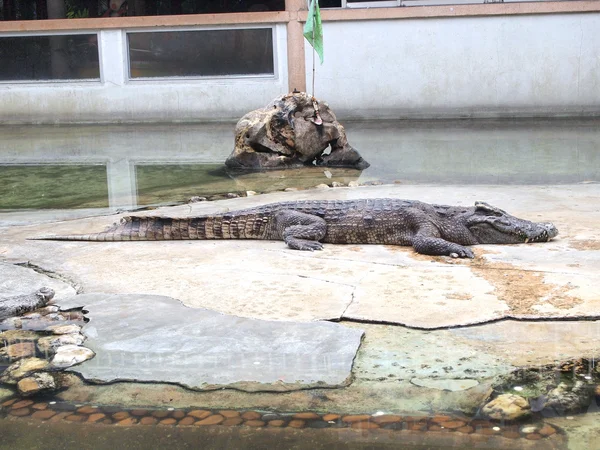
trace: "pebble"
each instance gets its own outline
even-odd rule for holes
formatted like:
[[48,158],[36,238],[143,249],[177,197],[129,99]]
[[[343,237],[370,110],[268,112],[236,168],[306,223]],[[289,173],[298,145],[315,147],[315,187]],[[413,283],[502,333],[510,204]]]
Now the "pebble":
[[66,411],[68,412],[62,412],[57,414],[48,420],[51,422],[58,422],[62,420],[66,417],[72,414],[70,411]]
[[517,439],[521,437],[521,435],[519,432],[513,431],[503,431],[501,435],[506,438],[513,439]]
[[150,416],[146,417],[141,418],[139,423],[142,425],[155,425],[158,421],[158,419],[154,417]]
[[[189,425],[193,425],[196,420],[195,418],[190,416],[187,416],[183,418],[178,422],[178,425],[183,425],[181,426]],[[152,418],[153,419],[156,421],[156,419]]]
[[177,411],[173,411],[170,416],[176,419],[181,419],[185,417],[186,415],[187,414],[183,411],[179,410]]
[[112,416],[113,419],[119,421],[124,419],[130,417],[130,416],[129,412],[125,411],[119,411],[121,412],[114,413]]
[[152,413],[152,416],[158,418],[164,418],[168,416],[170,414],[169,411],[161,410],[157,410]]
[[520,431],[524,434],[534,433],[537,432],[539,427],[535,425],[526,425],[521,427]]
[[57,386],[53,376],[45,372],[38,372],[29,377],[22,378],[17,384],[17,389],[22,396],[28,396],[36,394],[43,391],[51,391],[57,389]]
[[49,419],[58,413],[52,410],[38,410],[33,413],[31,417],[35,419],[41,420],[45,420]]
[[345,423],[351,423],[365,421],[371,419],[371,415],[349,415],[343,417],[342,420]]
[[22,400],[12,404],[12,408],[14,409],[18,409],[30,406],[34,404],[34,401],[30,400]]
[[348,183],[348,187],[358,187],[359,185],[360,184],[356,181],[351,181]]
[[0,380],[8,384],[16,384],[20,379],[30,375],[31,373],[46,369],[49,365],[48,361],[38,358],[25,358],[17,361],[9,366],[2,374]]
[[117,422],[116,425],[121,426],[128,426],[136,424],[138,421],[137,419],[132,417],[129,417]]
[[106,418],[106,415],[103,413],[93,413],[88,416],[87,422],[89,423],[93,423],[97,422]]
[[501,394],[493,400],[486,404],[482,409],[483,414],[495,420],[518,420],[527,416],[531,413],[529,402],[524,398],[520,396],[512,394]]
[[341,415],[337,414],[325,414],[322,418],[323,420],[328,421],[335,421],[339,419],[340,419]]
[[30,415],[31,411],[29,408],[19,408],[17,409],[10,409],[12,410],[8,413],[11,415],[19,417]]
[[224,411],[219,411],[219,415],[220,414],[226,418],[230,418],[239,417],[240,415],[241,414],[237,411],[231,410],[222,410]]
[[15,397],[14,399],[10,399],[6,401],[1,404],[2,407],[7,407],[11,405],[17,401],[17,400]]
[[251,420],[244,422],[244,425],[252,427],[261,427],[265,425],[265,422],[261,420]]
[[85,416],[81,415],[74,414],[70,414],[64,418],[64,420],[72,422],[82,422],[87,419],[86,418]]
[[463,421],[448,421],[446,422],[442,422],[440,425],[448,429],[455,429],[460,428],[466,425],[467,424]]
[[543,438],[543,436],[537,433],[530,433],[532,434],[527,434],[525,437],[525,439],[532,440],[539,440]]
[[216,414],[208,417],[195,423],[194,425],[199,426],[212,425],[216,425],[222,423],[225,419],[222,415],[218,414]]
[[88,406],[84,406],[77,409],[77,411],[78,413],[83,414],[92,414],[98,412],[99,407]]
[[57,335],[68,334],[72,334],[79,333],[82,327],[78,325],[72,324],[68,325],[54,325],[47,328],[47,330],[52,332],[52,333]]
[[32,408],[36,410],[43,410],[47,409],[48,405],[47,403],[36,403],[32,405]]
[[414,423],[408,426],[408,428],[409,430],[414,431],[425,431],[427,427],[427,424],[425,423]]
[[130,413],[133,416],[144,416],[148,414],[148,411],[144,409],[133,409],[135,410],[131,410]]
[[167,418],[162,420],[158,423],[161,425],[172,425],[176,423],[177,421],[176,419],[172,418]]
[[280,419],[275,419],[277,420],[272,420],[268,422],[268,425],[272,427],[282,427],[285,423],[285,421]]
[[249,196],[253,196],[257,195],[257,192],[249,190],[250,191],[246,191],[246,194],[249,198]]
[[317,185],[316,184],[315,189],[329,189],[330,187],[330,186],[324,183],[322,183]]
[[212,414],[210,411],[206,410],[192,410],[194,411],[190,411],[187,415],[201,420],[206,418]]
[[242,414],[241,413],[241,418],[245,420],[257,420],[262,418],[262,416],[260,413],[253,411],[247,411]]
[[401,416],[393,415],[381,415],[379,416],[373,417],[371,420],[375,423],[380,424],[384,424],[401,422],[402,421],[402,417]]
[[81,363],[94,357],[95,353],[88,348],[75,345],[65,345],[57,348],[56,353],[51,361],[52,368],[65,369]]
[[35,355],[36,348],[34,342],[22,342],[12,344],[5,347],[6,354],[9,359],[13,360],[27,358]]
[[295,428],[303,428],[305,425],[305,421],[303,420],[297,419],[293,419],[288,423],[288,427]]
[[443,415],[436,415],[431,418],[431,421],[435,423],[439,423],[449,421],[453,420],[451,416]]
[[333,188],[342,187],[344,186],[344,184],[339,182],[334,181],[333,183],[332,181],[332,186]]
[[550,436],[556,433],[556,429],[551,426],[546,424],[542,428],[537,431],[538,433],[544,436]]
[[351,428],[356,429],[374,429],[379,428],[379,425],[375,423],[368,421],[358,421],[360,422],[355,422],[351,423]]
[[229,418],[225,419],[222,423],[222,425],[230,426],[234,426],[239,425],[243,422],[243,419],[240,417],[232,417],[234,418]]
[[475,431],[473,427],[468,425],[456,429],[456,431],[462,433],[466,434],[470,434],[474,432]]

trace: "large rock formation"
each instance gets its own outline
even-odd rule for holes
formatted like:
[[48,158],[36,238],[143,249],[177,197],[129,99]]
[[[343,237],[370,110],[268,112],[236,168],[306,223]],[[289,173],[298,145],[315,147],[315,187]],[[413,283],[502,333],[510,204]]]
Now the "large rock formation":
[[225,162],[229,169],[251,170],[298,167],[316,165],[332,167],[348,167],[365,170],[369,165],[347,141],[344,128],[338,121],[328,105],[303,92],[294,92],[279,97],[263,108],[252,111],[240,119],[235,130],[235,149]]

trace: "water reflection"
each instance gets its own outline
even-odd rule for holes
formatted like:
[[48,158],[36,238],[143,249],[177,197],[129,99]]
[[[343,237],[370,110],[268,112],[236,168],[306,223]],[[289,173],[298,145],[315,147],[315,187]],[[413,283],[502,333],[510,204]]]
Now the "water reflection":
[[227,173],[221,165],[233,147],[233,124],[69,126],[58,127],[38,126],[0,128],[0,210],[91,208],[131,209],[143,206],[185,202],[189,197],[249,191],[268,192],[290,188],[307,188],[323,183],[329,184],[376,180],[383,182],[450,184],[553,184],[600,181],[600,120],[587,120],[519,121],[353,122],[346,124],[349,140],[372,165],[364,172],[350,170],[317,168],[238,175]]

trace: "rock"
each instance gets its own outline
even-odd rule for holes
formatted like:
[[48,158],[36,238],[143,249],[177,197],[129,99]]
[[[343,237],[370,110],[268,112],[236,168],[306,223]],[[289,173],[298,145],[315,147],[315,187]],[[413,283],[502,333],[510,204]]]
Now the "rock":
[[39,336],[36,332],[32,331],[22,330],[8,330],[0,333],[0,342],[4,342],[7,344],[23,342],[28,342],[38,340]]
[[49,392],[57,389],[57,385],[53,376],[46,372],[39,372],[32,375],[32,376],[21,379],[17,384],[17,389],[22,396],[30,396],[42,392]]
[[339,123],[328,105],[303,92],[286,94],[275,99],[267,106],[244,115],[236,125],[234,150],[224,163],[228,168],[253,170],[269,168],[286,168],[318,165],[333,167],[348,167],[365,170],[369,165],[348,142],[343,126]]
[[335,181],[331,183],[333,188],[343,187],[344,185],[345,184]]
[[323,184],[316,185],[315,188],[318,189],[328,189],[330,188],[327,184],[321,183]]
[[254,191],[248,190],[250,191],[246,191],[246,196],[254,196],[258,194]]
[[501,394],[493,400],[486,404],[482,409],[482,413],[488,417],[495,420],[519,420],[529,416],[531,412],[528,401],[523,397],[512,394]]
[[206,197],[194,196],[188,200],[188,203],[195,203],[200,202],[207,201],[207,199]]
[[23,342],[21,343],[17,343],[6,346],[5,351],[8,358],[12,360],[16,360],[31,357],[35,355],[36,351],[35,342]]
[[72,345],[79,346],[85,341],[85,337],[79,333],[75,333],[71,334],[66,334],[55,336],[49,336],[38,339],[37,346],[39,351],[47,355],[56,352],[57,348],[67,345]]
[[548,392],[542,413],[544,416],[553,415],[561,415],[580,412],[584,409],[588,407],[591,402],[593,393],[593,387],[582,381],[576,381],[574,385],[570,386],[565,383],[561,383],[555,388]]
[[358,181],[351,181],[348,183],[348,187],[358,187],[360,185]]
[[14,395],[14,392],[12,390],[1,387],[0,388],[0,402],[1,402],[6,399],[7,399],[13,395]]
[[35,372],[45,370],[49,365],[48,361],[38,358],[25,358],[27,359],[22,359],[12,364],[4,371],[0,377],[0,381],[9,384],[16,384],[19,380],[28,376]]
[[54,334],[58,335],[79,333],[81,329],[81,326],[72,324],[68,325],[53,325],[47,328],[47,331],[51,331]]
[[50,363],[52,368],[61,369],[65,369],[88,360],[94,357],[95,353],[91,350],[87,348],[75,345],[65,345],[57,348],[56,353]]
[[46,314],[56,313],[58,312],[60,308],[58,306],[54,305],[48,305],[35,311],[43,316],[48,315]]

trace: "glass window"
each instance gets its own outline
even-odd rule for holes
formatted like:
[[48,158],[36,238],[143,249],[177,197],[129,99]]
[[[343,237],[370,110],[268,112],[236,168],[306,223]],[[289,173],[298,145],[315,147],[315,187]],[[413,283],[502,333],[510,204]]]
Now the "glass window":
[[239,29],[128,33],[128,41],[131,78],[162,77],[187,77],[274,74],[273,42],[272,28],[259,28],[255,29]]
[[0,81],[56,80],[77,80],[100,79],[97,34],[78,34],[76,35],[28,36],[0,37]]

